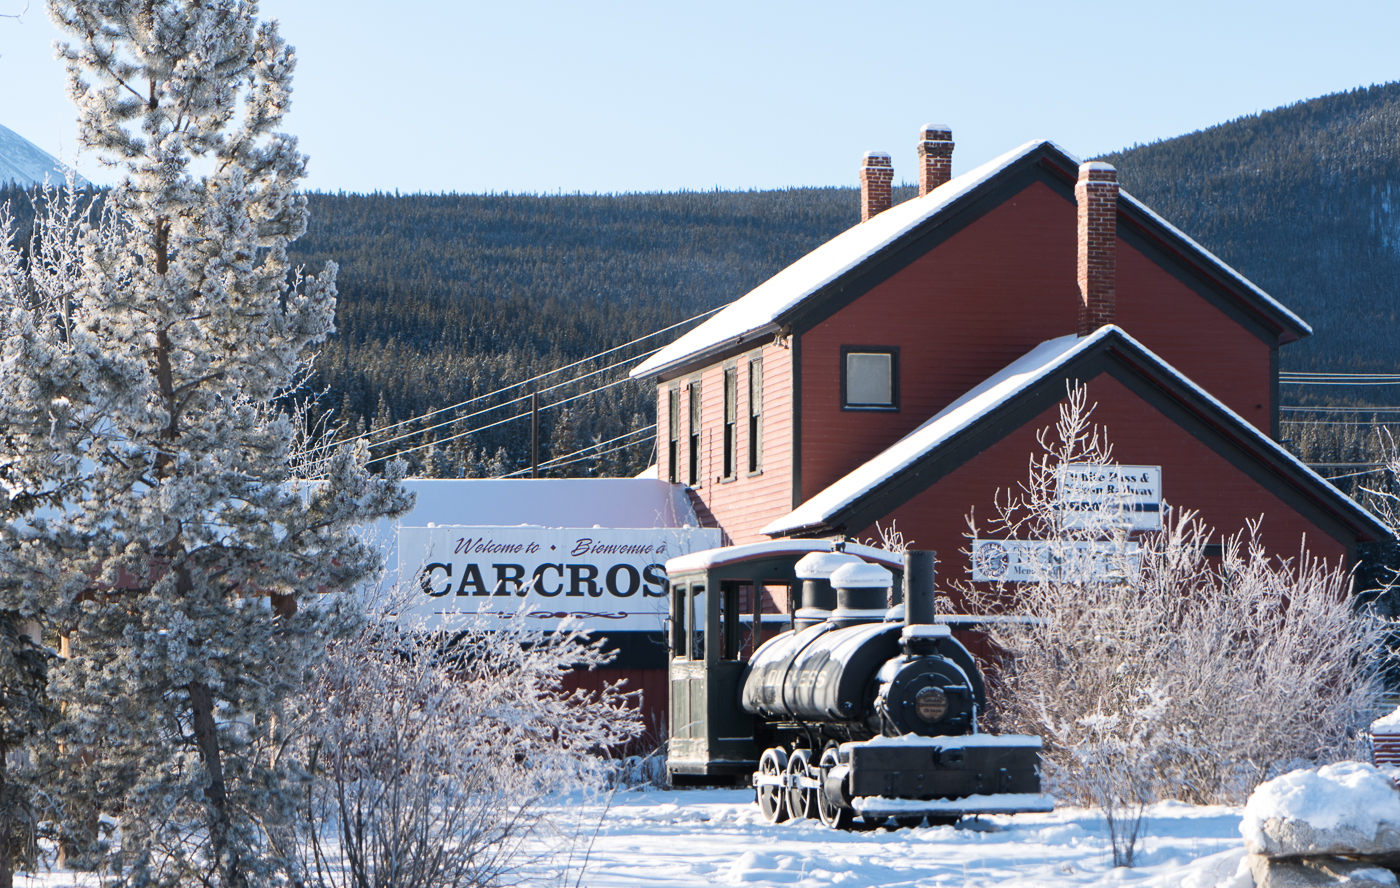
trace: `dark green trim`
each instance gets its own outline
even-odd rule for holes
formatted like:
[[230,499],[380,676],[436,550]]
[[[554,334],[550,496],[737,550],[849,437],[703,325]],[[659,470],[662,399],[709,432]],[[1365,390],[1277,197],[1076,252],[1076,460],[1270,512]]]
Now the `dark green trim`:
[[1188,262],[1179,252],[1166,249],[1163,239],[1148,236],[1140,221],[1134,220],[1135,210],[1126,202],[1120,200],[1117,230],[1118,236],[1183,285],[1270,347],[1276,349],[1285,328],[1278,324],[1271,324],[1253,304],[1258,300],[1247,300],[1244,291],[1225,286],[1219,277],[1208,275],[1206,266]]
[[1270,432],[1270,437],[1277,441],[1281,441],[1280,414],[1280,385],[1279,381],[1280,363],[1279,346],[1276,344],[1270,347],[1270,397],[1271,401]]
[[[1118,232],[1121,237],[1130,230],[1139,243],[1151,245],[1152,251],[1171,261],[1157,263],[1177,274],[1178,279],[1189,285],[1192,278],[1205,282],[1217,300],[1226,294],[1234,299],[1224,299],[1216,304],[1248,328],[1271,331],[1266,340],[1275,345],[1282,344],[1309,336],[1312,332],[1305,326],[1300,326],[1269,302],[1263,299],[1224,270],[1219,270],[1200,253],[1201,248],[1178,233],[1162,225],[1157,219],[1122,198],[1118,202]],[[1192,286],[1209,299],[1213,295]]]

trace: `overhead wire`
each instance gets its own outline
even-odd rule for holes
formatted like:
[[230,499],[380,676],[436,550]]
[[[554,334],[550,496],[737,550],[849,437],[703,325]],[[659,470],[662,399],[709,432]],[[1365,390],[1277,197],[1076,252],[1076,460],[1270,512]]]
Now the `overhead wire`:
[[[605,441],[601,441],[576,451],[539,463],[539,469],[556,467],[560,465],[566,465],[609,453],[640,443],[636,441],[604,451],[596,451],[596,449],[623,439],[647,432],[653,431],[658,427],[654,424],[633,430]],[[533,466],[495,477],[508,478],[534,470]],[[582,457],[579,459],[570,459],[573,457]]]
[[[367,460],[366,465],[415,452],[502,425],[515,420],[529,417],[531,413],[525,412],[479,427],[467,430],[441,439],[437,439],[409,448],[398,450]],[[557,407],[631,381],[630,377],[625,377],[593,389],[543,406],[541,410]],[[383,442],[370,444],[376,446]]]
[[[662,350],[658,349],[616,362],[608,366],[545,388],[536,393],[528,394],[461,416],[424,428],[404,433],[391,438],[370,442],[370,446],[380,446],[461,422],[530,399],[533,394],[542,394],[572,385],[581,381],[635,361],[641,360]],[[379,429],[327,446],[338,446],[344,443],[352,443],[383,431]],[[425,414],[421,419],[432,414]],[[411,422],[416,420],[405,420]]]
[[[503,393],[589,362],[709,316],[726,308],[726,304],[696,315],[618,346],[597,353],[532,377],[430,412],[394,423],[352,439],[337,443],[346,443],[391,429],[423,420],[441,413],[459,408]],[[648,354],[654,354],[659,348]]]

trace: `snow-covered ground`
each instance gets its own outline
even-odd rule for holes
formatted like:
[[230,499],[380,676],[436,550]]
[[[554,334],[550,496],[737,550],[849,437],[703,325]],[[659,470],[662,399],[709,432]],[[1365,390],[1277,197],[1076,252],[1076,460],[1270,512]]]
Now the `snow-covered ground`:
[[[836,832],[807,819],[774,826],[763,822],[750,790],[628,790],[615,793],[607,810],[567,799],[560,810],[585,836],[597,829],[580,884],[597,888],[685,888],[718,885],[768,885],[906,888],[937,886],[1137,886],[1144,888],[1252,888],[1251,877],[1235,878],[1244,851],[1240,830],[1241,809],[1162,803],[1151,808],[1136,868],[1114,870],[1102,818],[1085,809],[1063,808],[1053,813],[981,818],[973,828],[935,827]],[[97,888],[94,874],[55,873],[16,876],[20,888]],[[567,881],[572,885],[578,874],[576,866]]]
[[[1102,818],[1084,809],[1064,808],[1052,813],[981,818],[977,828],[927,827],[842,833],[806,820],[771,826],[762,820],[750,790],[628,791],[617,792],[593,843],[582,883],[598,888],[626,888],[706,886],[727,884],[912,888],[916,886],[1182,886],[1186,888],[1251,888],[1252,878],[1234,878],[1244,851],[1238,808],[1162,803],[1150,809],[1145,838],[1139,846],[1138,867],[1114,869]],[[597,822],[597,810],[573,815]]]

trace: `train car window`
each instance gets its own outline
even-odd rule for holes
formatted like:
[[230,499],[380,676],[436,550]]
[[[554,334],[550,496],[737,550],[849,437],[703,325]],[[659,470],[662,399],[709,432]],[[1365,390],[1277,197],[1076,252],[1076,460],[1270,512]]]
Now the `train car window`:
[[732,660],[740,660],[743,649],[741,627],[744,617],[742,606],[742,590],[748,586],[735,581],[723,581],[720,588],[721,594],[719,599],[720,611],[720,624],[722,643],[719,655],[721,659]]
[[758,600],[759,607],[756,615],[758,619],[757,644],[759,646],[782,631],[789,629],[792,615],[791,604],[791,591],[787,583],[763,583],[762,593]]
[[705,603],[703,597],[705,590],[704,585],[691,585],[689,589],[687,622],[689,630],[689,660],[704,660],[705,638]]
[[671,626],[671,650],[673,658],[685,659],[688,655],[687,612],[687,587],[683,584],[678,584],[672,587]]

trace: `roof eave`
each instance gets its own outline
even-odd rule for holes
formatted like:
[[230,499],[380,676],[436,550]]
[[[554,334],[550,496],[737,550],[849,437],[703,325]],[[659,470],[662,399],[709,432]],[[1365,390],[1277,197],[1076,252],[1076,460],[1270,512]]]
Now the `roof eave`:
[[707,365],[732,353],[747,350],[780,332],[784,328],[780,324],[770,322],[736,337],[719,342],[681,358],[649,369],[643,365],[629,372],[629,377],[636,379],[652,378],[663,382],[684,375],[702,365]]

